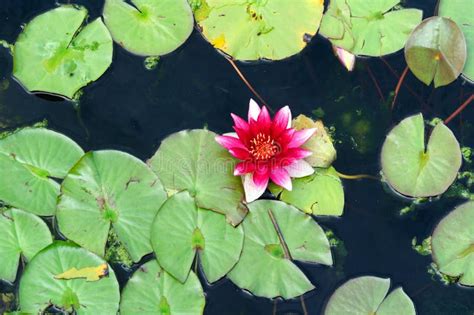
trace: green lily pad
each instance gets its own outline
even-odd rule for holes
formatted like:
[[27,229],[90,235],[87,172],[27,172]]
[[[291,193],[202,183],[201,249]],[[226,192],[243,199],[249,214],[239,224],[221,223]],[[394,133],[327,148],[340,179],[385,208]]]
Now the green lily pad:
[[468,286],[474,286],[474,231],[473,227],[474,221],[474,202],[468,202],[458,207],[444,218],[440,222],[433,232],[432,239],[432,256],[440,271],[445,274],[452,277],[459,277],[459,283]]
[[158,150],[148,163],[161,180],[168,191],[176,191],[187,190],[195,199],[197,207],[225,214],[228,221],[235,226],[241,222],[247,213],[248,209],[244,203],[244,191],[240,177],[233,175],[235,161],[226,150],[215,141],[216,134],[207,130],[192,130],[178,132],[164,139]]
[[99,18],[84,26],[87,16],[87,9],[81,6],[62,5],[57,8],[46,12],[36,17],[27,24],[15,43],[13,52],[14,60],[13,74],[26,89],[31,92],[45,92],[57,94],[71,99],[79,89],[96,80],[105,72],[112,62],[113,46],[112,39],[106,27]]
[[47,225],[41,219],[34,215],[24,211],[16,209],[11,209],[0,212],[0,279],[12,282],[15,280],[20,258],[22,257],[25,261],[29,261],[41,250],[52,243],[52,236]]
[[54,215],[56,208],[56,201],[59,194],[59,184],[53,178],[63,179],[68,171],[80,158],[84,152],[75,142],[63,135],[50,130],[39,128],[25,128],[0,140],[0,200],[12,206],[38,215],[47,216]]
[[[313,289],[313,285],[292,260],[295,260],[326,265],[333,265],[332,256],[328,240],[322,228],[309,216],[291,206],[279,201],[259,200],[249,204],[250,211],[246,219],[242,224],[244,231],[244,245],[240,260],[228,275],[233,282],[240,287],[249,291],[255,295],[270,298],[281,297],[288,299],[301,295]],[[278,235],[277,230],[281,231],[281,239]],[[284,250],[288,248],[288,256]]]
[[462,32],[456,23],[447,18],[439,17],[432,17],[423,21],[420,25],[416,27],[406,44],[405,49],[405,58],[410,69],[417,78],[428,85],[434,82],[435,87],[444,86],[454,81],[461,73],[464,67],[467,55],[466,48],[466,41]]
[[184,283],[188,277],[193,261],[197,253],[203,271],[208,281],[212,283],[223,277],[232,269],[239,259],[242,250],[243,240],[243,231],[241,227],[234,228],[226,222],[225,217],[221,214],[211,211],[197,208],[194,200],[188,192],[184,191],[171,196],[162,207],[157,215],[153,224],[151,235],[152,244],[158,261],[163,268],[175,278]]
[[472,13],[472,8],[474,5],[474,0],[458,0],[454,1],[446,0],[440,0],[438,10],[438,15],[452,19],[461,29],[466,40],[467,48],[467,59],[463,71],[463,76],[472,83],[474,82],[474,16]]
[[416,311],[413,303],[401,287],[394,290],[387,296],[390,286],[390,279],[381,278],[370,276],[364,276],[350,280],[345,283],[335,291],[329,300],[324,311],[324,315],[341,315],[339,314],[350,315],[375,314],[380,315],[396,315],[400,314],[407,315],[415,315]]
[[74,166],[64,180],[61,187],[61,194],[58,203],[56,216],[59,228],[62,234],[79,245],[103,257],[109,231],[111,226],[134,261],[138,261],[145,255],[152,252],[150,241],[151,225],[156,214],[166,199],[166,194],[158,178],[144,163],[132,156],[122,152],[112,150],[89,152]]
[[292,179],[293,187],[292,191],[285,190],[279,186],[272,184],[269,187],[270,191],[281,200],[298,208],[306,213],[321,216],[319,215],[341,216],[344,208],[344,192],[342,183],[335,169],[333,167],[326,169],[315,169],[315,173],[307,177]]
[[74,268],[78,269],[98,266],[105,263],[103,259],[88,251],[75,245],[60,241],[57,241],[36,255],[32,261],[27,265],[19,285],[19,305],[22,313],[41,314],[51,305],[70,313],[80,314],[117,314],[120,296],[118,283],[112,268],[108,267],[108,275],[96,281],[89,282],[85,279],[81,278],[67,280],[54,278],[55,276]]
[[401,0],[332,0],[322,20],[320,32],[323,36],[327,37],[335,46],[340,47],[356,55],[376,56],[381,56],[393,53],[403,48],[411,32],[420,22],[422,18],[422,11],[415,9],[399,9],[398,5]]
[[307,43],[318,30],[324,8],[324,0],[301,0],[297,1],[277,0],[253,0],[249,1],[235,0],[201,0],[199,5],[195,8],[195,18],[205,38],[216,48],[238,60],[256,60],[261,59],[278,60],[283,59],[298,53],[306,47]]
[[164,271],[158,264],[155,259],[138,268],[123,290],[120,306],[120,314],[125,315],[129,314],[133,315],[138,313],[143,314],[175,314],[198,315],[203,314],[203,310],[205,305],[205,297],[201,285],[197,276],[192,271],[185,283],[181,283]]
[[425,128],[422,113],[405,119],[396,126],[388,135],[383,146],[381,156],[383,174],[387,182],[399,193],[412,197],[426,197],[439,195],[445,192],[454,181],[461,166],[462,160],[460,146],[451,130],[441,122],[435,126],[425,147]]

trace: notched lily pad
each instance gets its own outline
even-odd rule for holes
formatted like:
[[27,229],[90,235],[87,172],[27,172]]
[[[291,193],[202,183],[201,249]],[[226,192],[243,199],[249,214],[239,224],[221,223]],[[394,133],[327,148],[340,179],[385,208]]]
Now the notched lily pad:
[[473,227],[474,223],[474,202],[468,202],[458,207],[441,220],[435,229],[432,236],[432,253],[433,259],[442,273],[451,277],[455,277],[459,278],[459,283],[468,286],[474,286],[474,231]]
[[87,9],[81,6],[62,5],[58,7],[39,15],[29,22],[19,36],[14,46],[13,53],[14,60],[13,75],[29,92],[46,92],[56,94],[71,99],[79,89],[96,80],[105,72],[112,62],[113,46],[111,36],[100,18],[84,26],[87,16]]
[[412,197],[427,197],[439,195],[445,192],[454,181],[461,166],[462,158],[459,144],[452,131],[441,122],[436,125],[432,131],[427,144],[425,146],[425,128],[422,113],[405,119],[390,131],[384,143],[381,154],[382,172],[387,182],[399,193]]
[[192,271],[185,283],[181,283],[171,276],[159,266],[155,259],[138,268],[123,290],[120,306],[120,314],[127,315],[133,315],[138,313],[145,314],[175,314],[198,315],[203,314],[205,299],[204,293],[198,278]]

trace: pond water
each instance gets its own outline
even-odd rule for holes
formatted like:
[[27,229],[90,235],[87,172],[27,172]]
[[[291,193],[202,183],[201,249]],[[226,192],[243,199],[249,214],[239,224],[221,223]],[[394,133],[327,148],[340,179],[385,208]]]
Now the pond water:
[[[225,59],[195,30],[188,41],[176,51],[162,58],[154,70],[145,70],[143,58],[134,56],[115,45],[113,65],[98,81],[84,88],[77,109],[71,102],[30,95],[11,77],[12,59],[6,49],[0,49],[0,130],[31,124],[46,119],[49,127],[67,135],[87,150],[116,149],[128,152],[144,160],[151,157],[164,137],[178,130],[207,127],[216,132],[228,132],[232,124],[229,113],[245,116],[249,98],[254,97]],[[404,117],[422,111],[427,119],[448,117],[474,89],[460,79],[448,86],[434,90],[408,75],[406,82],[413,94],[403,86],[394,109],[390,112],[391,94],[398,80],[380,58],[359,60],[354,73],[347,73],[333,56],[329,42],[317,36],[301,54],[280,62],[253,64],[239,64],[240,69],[272,108],[290,105],[294,114],[321,116],[327,126],[334,127],[338,158],[334,165],[340,172],[348,174],[363,173],[377,175],[380,169],[379,153],[387,131]],[[309,314],[320,314],[331,293],[346,280],[361,275],[372,275],[391,278],[394,286],[402,286],[412,298],[419,314],[474,315],[474,291],[454,285],[446,286],[426,272],[432,257],[418,255],[411,247],[412,237],[423,239],[430,235],[437,222],[462,200],[443,198],[420,207],[413,213],[400,218],[399,211],[411,202],[393,194],[376,180],[345,180],[344,184],[346,199],[345,214],[340,218],[316,218],[323,227],[333,230],[344,246],[334,250],[335,266],[331,268],[297,263],[317,288],[304,296]],[[254,297],[224,279],[213,285],[204,288],[207,296],[205,314],[272,314],[274,301]],[[0,38],[13,43],[21,30],[20,26],[39,13],[53,8],[57,3],[52,0],[2,0],[0,7]],[[463,146],[474,146],[474,107],[470,107],[449,125]],[[277,302],[276,314],[304,314],[299,299]],[[437,0],[404,1],[406,6],[424,9],[425,17],[433,14]],[[403,52],[383,58],[398,74],[405,68]],[[87,6],[92,19],[100,15],[103,1],[83,0],[74,2]],[[2,283],[0,292],[12,292],[16,287]],[[116,267],[123,286],[129,275]],[[384,99],[378,93],[373,76],[380,87]]]

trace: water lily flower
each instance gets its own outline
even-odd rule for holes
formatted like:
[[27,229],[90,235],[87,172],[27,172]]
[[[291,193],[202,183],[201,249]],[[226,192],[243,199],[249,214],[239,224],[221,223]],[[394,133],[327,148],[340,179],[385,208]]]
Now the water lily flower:
[[231,113],[234,123],[233,128],[235,132],[216,137],[216,141],[230,152],[236,158],[241,161],[234,168],[234,175],[242,177],[247,203],[256,200],[265,192],[270,180],[288,190],[292,189],[291,177],[297,178],[311,175],[315,170],[303,159],[311,155],[311,151],[300,148],[314,133],[316,128],[304,129],[298,131],[291,127],[291,112],[288,106],[281,108],[272,119],[266,107],[260,107],[254,100],[250,101],[247,121],[236,115]]

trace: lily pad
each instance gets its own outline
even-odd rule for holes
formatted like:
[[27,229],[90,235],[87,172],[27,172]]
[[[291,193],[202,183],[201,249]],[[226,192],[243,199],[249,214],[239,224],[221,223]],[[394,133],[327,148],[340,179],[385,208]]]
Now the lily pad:
[[158,178],[144,163],[132,156],[123,152],[107,150],[87,153],[71,170],[62,183],[60,196],[57,208],[57,220],[59,228],[62,234],[79,245],[103,257],[104,251],[110,228],[112,228],[134,261],[138,261],[145,255],[152,252],[150,241],[151,225],[156,214],[166,199],[166,194]]
[[285,190],[279,186],[273,184],[269,186],[270,191],[281,200],[298,208],[306,213],[321,216],[325,215],[334,216],[341,216],[344,208],[344,192],[342,183],[334,168],[326,169],[315,169],[315,173],[309,176],[301,178],[293,179],[293,187],[292,191]]
[[435,87],[444,86],[454,81],[461,73],[464,67],[467,55],[466,48],[466,41],[462,32],[456,23],[447,18],[439,17],[432,17],[425,20],[418,26],[414,30],[406,44],[405,49],[405,58],[410,69],[417,78],[428,85],[434,82]]
[[350,315],[375,314],[380,315],[396,315],[400,314],[407,315],[415,315],[416,311],[413,303],[401,287],[394,290],[387,296],[390,286],[390,279],[381,278],[370,276],[363,276],[348,281],[336,290],[329,300],[324,311],[324,315],[341,315],[339,314]]
[[16,209],[8,209],[10,210],[0,211],[0,279],[12,282],[15,280],[20,259],[21,257],[26,261],[30,261],[38,252],[47,246],[52,243],[52,236],[47,225],[41,219],[34,215],[24,211]]
[[233,282],[240,287],[249,291],[255,295],[270,298],[281,297],[288,299],[296,297],[314,289],[313,285],[292,260],[295,260],[326,265],[333,265],[332,256],[328,240],[322,228],[309,216],[291,206],[279,201],[259,200],[249,204],[250,211],[246,219],[242,224],[244,231],[244,245],[240,260],[228,275]]
[[388,183],[399,193],[412,197],[427,197],[439,195],[445,192],[454,181],[461,166],[462,160],[460,146],[451,130],[441,122],[436,125],[433,130],[426,146],[425,145],[425,128],[422,113],[407,118],[402,121],[389,133],[383,145],[381,157],[383,174]]
[[200,0],[200,6],[195,7],[195,18],[205,38],[216,48],[238,60],[256,60],[261,59],[278,60],[283,59],[298,53],[303,49],[318,30],[324,8],[324,0],[302,0],[297,1],[277,0],[254,0],[250,1],[234,0]]
[[415,9],[400,9],[398,6],[401,0],[332,0],[322,20],[320,33],[331,41],[334,45],[352,53],[356,55],[376,56],[381,56],[393,53],[403,48],[411,32],[420,22],[422,18],[422,11]]
[[205,303],[205,297],[201,285],[197,276],[192,271],[185,283],[181,283],[164,271],[158,264],[155,259],[138,268],[123,290],[120,307],[120,314],[124,315],[144,314],[175,314],[198,315],[203,314]]
[[174,134],[164,139],[158,150],[148,163],[161,180],[168,191],[176,191],[187,190],[195,200],[197,207],[225,214],[228,221],[235,226],[241,222],[247,213],[248,209],[244,203],[244,191],[240,177],[234,176],[233,172],[235,161],[226,150],[215,141],[216,134],[207,130],[186,130]]
[[438,15],[452,19],[461,29],[466,40],[467,48],[467,59],[463,71],[463,75],[472,83],[474,83],[474,16],[472,13],[472,9],[474,6],[474,0],[459,0],[455,1],[445,0],[440,0],[438,10]]
[[157,215],[153,224],[151,235],[152,243],[157,259],[161,266],[175,278],[184,283],[188,277],[193,260],[197,254],[207,280],[212,283],[223,277],[232,269],[239,259],[242,250],[243,240],[243,231],[241,227],[234,228],[226,222],[225,217],[221,214],[211,211],[197,208],[194,200],[188,192],[184,191],[171,196],[162,207]]
[[458,207],[444,218],[440,222],[434,231],[432,237],[432,256],[440,271],[449,276],[459,278],[459,283],[468,286],[474,286],[474,231],[473,227],[474,221],[474,202],[468,202]]
[[134,54],[146,56],[157,56],[166,54],[173,51],[183,44],[190,35],[193,28],[193,15],[187,0],[131,0],[131,3],[124,0],[106,0],[103,13],[105,23],[111,34],[115,42]]
[[0,200],[12,206],[38,215],[47,216],[54,215],[56,208],[56,201],[59,194],[59,185],[53,178],[63,179],[68,171],[80,158],[84,152],[75,142],[63,135],[43,128],[25,128],[0,140]]
[[15,43],[13,52],[14,60],[13,74],[26,89],[31,92],[46,92],[60,95],[71,99],[79,89],[96,80],[105,72],[112,62],[113,46],[112,39],[106,27],[99,18],[84,26],[87,16],[87,9],[81,6],[62,5],[36,17],[27,24]]
[[81,269],[106,263],[103,259],[88,251],[75,245],[60,241],[57,241],[36,255],[32,261],[28,264],[20,281],[19,288],[19,305],[22,313],[41,314],[50,306],[54,306],[69,313],[82,314],[117,314],[120,296],[118,283],[112,268],[108,267],[108,275],[97,281],[89,282],[85,279],[73,279],[69,280],[55,279],[55,276],[73,268]]

